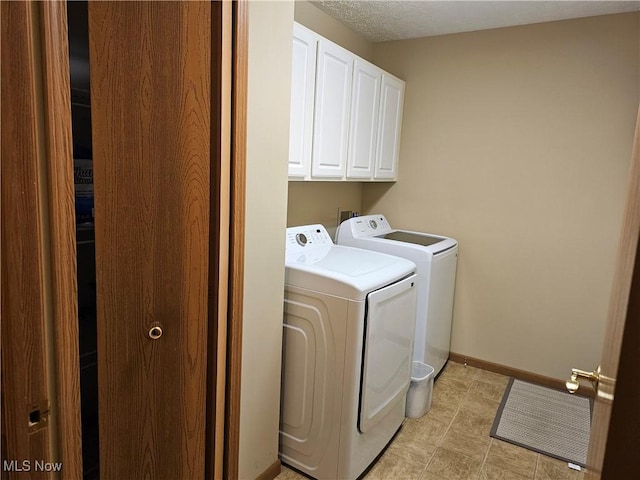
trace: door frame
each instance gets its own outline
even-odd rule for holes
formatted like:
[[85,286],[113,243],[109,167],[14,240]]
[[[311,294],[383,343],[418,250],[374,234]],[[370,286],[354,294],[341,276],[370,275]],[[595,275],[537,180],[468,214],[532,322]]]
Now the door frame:
[[[50,421],[46,430],[49,440],[39,446],[40,452],[35,456],[34,445],[20,443],[19,448],[9,449],[17,433],[11,422],[20,418],[22,409],[10,396],[24,380],[5,374],[4,366],[23,361],[24,352],[2,344],[3,388],[2,457],[7,460],[9,454],[18,459],[50,459],[63,462],[61,478],[82,478],[82,464],[78,330],[74,191],[66,1],[48,2],[3,2],[2,29],[11,39],[2,50],[3,64],[22,69],[29,74],[33,107],[29,112],[29,129],[22,144],[31,144],[35,153],[30,158],[39,170],[38,187],[24,191],[29,200],[39,206],[36,226],[25,233],[35,245],[40,245],[38,261],[47,263],[44,267],[28,262],[26,272],[36,272],[44,295],[38,307],[45,317],[26,318],[4,309],[5,301],[19,297],[24,292],[11,292],[3,271],[3,333],[29,320],[48,329],[32,330],[29,341],[46,346],[37,354],[44,367],[41,376],[50,390]],[[224,43],[216,47],[222,64],[229,66],[221,83],[218,100],[226,115],[227,126],[215,123],[220,129],[218,180],[226,180],[226,186],[221,184],[221,206],[229,209],[212,227],[210,235],[219,239],[210,246],[219,249],[216,258],[229,262],[220,268],[216,284],[209,290],[220,298],[209,302],[220,309],[217,317],[210,315],[210,346],[221,348],[218,361],[208,365],[208,394],[213,389],[216,399],[224,402],[223,414],[207,415],[207,433],[206,478],[236,478],[238,470],[244,252],[246,127],[248,24],[248,1],[241,0],[236,2],[212,2],[212,8],[220,11]],[[17,88],[3,96],[3,107],[24,110]],[[20,16],[21,24],[8,25],[5,9],[12,8]],[[19,218],[3,218],[3,228],[15,232]],[[3,152],[19,149],[22,145],[6,143],[3,132]],[[3,242],[2,249],[3,264],[9,259]],[[212,402],[209,412],[221,406]],[[3,87],[10,87],[3,75]],[[12,60],[4,63],[5,54]]]
[[[10,188],[28,185],[22,192],[21,205],[2,205],[15,213],[22,211],[22,216],[3,216],[3,232],[19,233],[28,259],[9,255],[3,241],[3,339],[10,333],[11,342],[2,344],[3,410],[3,458],[14,460],[44,460],[63,463],[62,478],[78,478],[82,477],[77,303],[75,227],[66,2],[2,2],[2,36],[10,38],[2,49],[3,65],[11,65],[11,75],[3,67],[3,121],[6,110],[20,113],[24,121],[14,122],[14,128],[3,129],[3,179]],[[38,434],[29,433],[26,410],[35,408],[35,401],[40,403],[39,409],[43,419]],[[12,308],[26,301],[33,302],[33,312]],[[6,81],[15,76],[15,71],[23,75],[22,84]],[[14,130],[21,133],[5,142],[5,131]],[[9,168],[10,175],[5,178],[5,167]],[[11,169],[11,162],[22,168]],[[16,371],[4,365],[17,366]],[[41,398],[34,397],[37,389]]]
[[48,202],[49,210],[49,239],[51,270],[50,286],[53,311],[53,347],[55,360],[57,417],[55,432],[60,461],[64,464],[65,477],[72,478],[76,475],[82,476],[82,447],[80,405],[80,385],[78,325],[74,188],[69,63],[69,55],[60,55],[60,47],[68,52],[68,39],[66,2],[40,2],[42,57],[42,85],[44,96],[44,113],[46,144],[45,161],[47,165]]
[[229,307],[227,318],[227,364],[225,396],[224,457],[223,478],[238,479],[239,461],[240,413],[242,361],[243,300],[244,286],[246,168],[248,65],[248,32],[249,28],[248,17],[249,0],[238,0],[233,2],[232,21],[232,68],[231,121],[230,206],[228,299]]
[[220,133],[217,137],[212,133],[211,184],[219,187],[212,195],[212,207],[211,211],[210,258],[210,297],[209,352],[215,351],[217,355],[210,355],[207,376],[208,389],[205,479],[237,478],[239,461],[240,402],[243,312],[244,258],[246,128],[248,25],[248,1],[241,0],[232,2],[212,2],[212,22],[221,25],[220,31],[212,28],[212,54],[216,55],[219,62],[212,61],[211,86],[212,95],[211,114],[211,130]]

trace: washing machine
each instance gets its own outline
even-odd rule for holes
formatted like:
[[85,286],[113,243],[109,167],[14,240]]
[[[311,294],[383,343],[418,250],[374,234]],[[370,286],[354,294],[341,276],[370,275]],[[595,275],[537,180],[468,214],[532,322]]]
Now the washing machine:
[[282,388],[279,451],[282,462],[319,480],[356,479],[376,458],[400,427],[404,418],[406,395],[410,383],[417,285],[414,262],[398,257],[334,244],[322,224],[287,228],[283,336]]
[[418,296],[416,316],[416,336],[414,342],[414,360],[431,365],[437,375],[445,365],[449,355],[458,248],[458,242],[451,238],[419,232],[392,228],[384,215],[377,214],[350,218],[339,225],[336,235],[337,243],[399,256],[413,261],[417,265],[418,283]]

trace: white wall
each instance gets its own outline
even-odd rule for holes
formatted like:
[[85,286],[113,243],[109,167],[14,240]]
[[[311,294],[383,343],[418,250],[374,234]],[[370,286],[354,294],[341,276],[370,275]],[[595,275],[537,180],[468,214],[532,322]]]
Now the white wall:
[[630,13],[377,44],[374,48],[374,62],[407,81],[398,182],[392,186],[364,185],[363,190],[363,211],[387,214],[393,225],[452,236],[460,241],[460,249],[451,351],[556,378],[565,378],[572,367],[591,369],[599,363],[626,186],[639,93],[639,14]]
[[287,203],[287,172],[293,12],[293,2],[251,1],[249,5],[248,97],[247,118],[246,204],[244,301],[240,427],[240,446],[239,479],[254,479],[277,461],[281,366],[282,312],[284,284],[284,253]]

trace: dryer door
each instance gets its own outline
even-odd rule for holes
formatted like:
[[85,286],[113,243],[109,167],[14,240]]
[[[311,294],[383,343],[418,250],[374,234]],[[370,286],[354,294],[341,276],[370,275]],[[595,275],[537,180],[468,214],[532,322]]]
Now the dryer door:
[[371,293],[367,297],[367,317],[365,321],[365,333],[360,395],[359,430],[364,433],[372,429],[399,401],[404,404],[410,381],[414,332],[415,327],[416,291],[417,276],[413,275],[401,281]]

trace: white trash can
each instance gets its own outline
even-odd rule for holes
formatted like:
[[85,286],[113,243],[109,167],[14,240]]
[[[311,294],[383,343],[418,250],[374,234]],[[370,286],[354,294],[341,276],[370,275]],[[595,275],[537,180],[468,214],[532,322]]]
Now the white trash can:
[[434,380],[434,368],[424,363],[414,361],[412,364],[412,372],[410,386],[407,394],[406,403],[406,410],[405,415],[409,418],[420,418],[428,412],[431,406]]

